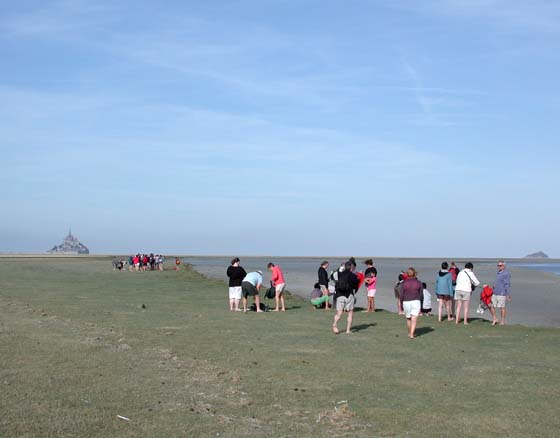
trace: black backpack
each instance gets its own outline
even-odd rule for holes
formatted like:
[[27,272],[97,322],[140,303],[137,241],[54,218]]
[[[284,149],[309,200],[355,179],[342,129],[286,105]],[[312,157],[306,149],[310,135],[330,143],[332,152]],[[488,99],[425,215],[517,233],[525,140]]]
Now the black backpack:
[[[262,310],[264,312],[268,312],[269,310],[268,305],[267,307],[264,303],[260,303],[260,310]],[[257,310],[256,305],[257,304],[253,303],[250,308],[251,311],[255,311]]]
[[348,293],[346,292],[351,292],[353,291],[353,287],[350,280],[351,280],[350,275],[354,275],[349,271],[343,271],[338,273],[338,281],[336,284],[336,289],[341,292]]
[[276,295],[276,291],[274,286],[272,286],[266,291],[265,296],[268,299],[274,299]]

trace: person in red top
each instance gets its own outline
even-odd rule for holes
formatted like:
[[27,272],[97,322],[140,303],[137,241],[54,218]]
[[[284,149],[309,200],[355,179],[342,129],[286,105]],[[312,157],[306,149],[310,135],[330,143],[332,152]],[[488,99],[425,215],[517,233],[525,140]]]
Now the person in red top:
[[451,272],[452,284],[454,287],[456,286],[457,276],[460,271],[458,267],[456,265],[454,261],[451,262],[451,266],[449,269],[450,274]]
[[269,263],[267,266],[272,274],[271,279],[272,286],[276,287],[275,288],[275,309],[272,311],[280,311],[279,307],[281,303],[281,311],[286,311],[283,291],[286,285],[282,271],[280,267],[276,266],[272,263]]

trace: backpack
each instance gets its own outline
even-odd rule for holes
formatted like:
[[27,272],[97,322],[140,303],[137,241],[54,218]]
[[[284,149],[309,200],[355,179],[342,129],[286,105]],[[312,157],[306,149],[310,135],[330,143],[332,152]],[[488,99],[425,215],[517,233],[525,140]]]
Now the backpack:
[[[268,306],[262,303],[260,303],[260,310],[262,310],[264,312],[268,312],[269,310]],[[257,310],[256,305],[257,304],[253,303],[250,308],[251,311],[255,311]]]
[[342,271],[344,272],[339,272],[338,278],[338,282],[336,284],[336,289],[344,293],[353,291],[353,286],[350,281],[350,275],[352,275],[350,271]]
[[276,291],[274,286],[272,286],[266,291],[265,296],[268,299],[274,299],[276,295]]

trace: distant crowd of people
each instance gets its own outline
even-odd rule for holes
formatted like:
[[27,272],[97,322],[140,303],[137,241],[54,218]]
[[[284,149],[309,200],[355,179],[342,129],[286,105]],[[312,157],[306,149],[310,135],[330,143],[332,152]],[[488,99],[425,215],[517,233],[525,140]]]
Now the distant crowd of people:
[[[375,301],[378,273],[372,259],[365,260],[366,269],[362,273],[357,270],[356,260],[352,257],[335,270],[328,272],[329,262],[323,261],[318,270],[318,278],[310,297],[311,303],[315,308],[336,309],[332,325],[332,333],[339,334],[338,324],[344,313],[347,313],[346,334],[351,332],[356,295],[361,286],[365,286],[367,297],[367,307],[364,312],[376,312]],[[435,280],[435,292],[438,303],[438,321],[442,323],[444,316],[458,325],[462,317],[463,324],[468,324],[469,303],[473,292],[481,284],[474,272],[474,265],[468,261],[461,271],[454,262],[443,262]],[[417,320],[420,315],[430,316],[432,311],[431,296],[426,284],[417,278],[417,272],[412,266],[399,274],[394,290],[399,315],[404,315],[407,321],[408,337],[415,338]],[[229,278],[229,310],[248,312],[248,298],[253,297],[252,311],[262,312],[266,309],[261,302],[259,292],[263,284],[263,273],[259,270],[247,273],[240,265],[240,259],[235,257],[225,272]],[[506,325],[506,302],[511,300],[510,287],[512,278],[506,268],[506,263],[502,260],[497,263],[498,272],[493,286],[484,285],[480,294],[480,302],[477,312],[482,313],[488,309],[492,317],[492,325]],[[286,282],[281,268],[271,262],[266,266],[271,273],[271,288],[267,290],[266,297],[276,300],[274,311],[286,311],[284,295]],[[445,307],[446,315],[442,314]]]
[[142,254],[138,253],[135,255],[131,255],[127,258],[113,259],[112,264],[114,270],[123,271],[127,269],[127,265],[129,271],[139,271],[155,270],[164,271],[164,256],[160,254]]

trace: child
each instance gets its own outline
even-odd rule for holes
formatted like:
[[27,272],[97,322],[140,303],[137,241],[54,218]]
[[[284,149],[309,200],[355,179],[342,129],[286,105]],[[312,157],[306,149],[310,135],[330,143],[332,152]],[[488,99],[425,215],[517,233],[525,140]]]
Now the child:
[[377,280],[376,271],[370,270],[365,278],[365,282],[367,290],[367,300],[368,300],[366,312],[374,312],[376,311],[375,307],[375,303],[376,285]]
[[329,297],[328,295],[324,295],[320,287],[319,283],[315,283],[313,291],[311,293],[311,302],[313,306],[317,309],[323,308],[328,301]]
[[422,315],[429,316],[431,316],[432,307],[431,300],[431,295],[427,288],[427,287],[426,283],[422,283],[423,290],[423,294],[422,307],[421,309]]

